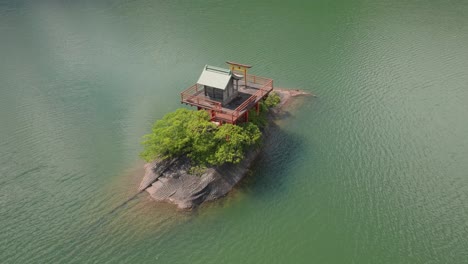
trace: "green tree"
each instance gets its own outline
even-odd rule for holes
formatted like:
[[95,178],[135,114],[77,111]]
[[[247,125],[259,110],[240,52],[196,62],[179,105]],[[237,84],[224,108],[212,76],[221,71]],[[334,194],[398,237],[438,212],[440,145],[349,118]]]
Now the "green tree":
[[259,141],[261,137],[261,133],[258,127],[251,123],[247,123],[241,126],[236,125],[226,124],[220,127],[217,131],[214,138],[217,142],[216,150],[213,157],[211,158],[209,162],[214,165],[217,164],[221,164],[226,162],[231,163],[238,163],[244,158],[244,154],[247,148],[253,145]]
[[191,159],[194,165],[220,165],[224,163],[237,163],[241,161],[247,148],[258,142],[262,136],[258,126],[252,123],[241,124],[240,126],[227,124],[218,127],[210,121],[208,113],[204,111],[196,111],[184,109],[179,109],[174,112],[168,114],[154,124],[152,128],[152,133],[144,136],[143,144],[144,148],[140,156],[147,161],[151,161],[157,158],[165,159],[185,155]]
[[192,151],[193,141],[202,140],[198,138],[207,134],[210,129],[215,129],[215,125],[209,122],[209,115],[204,111],[195,111],[184,109],[179,109],[174,112],[169,113],[160,120],[156,121],[152,128],[152,133],[144,136],[143,139],[144,150],[139,154],[144,160],[149,161],[159,158],[163,158],[163,159],[186,154]]

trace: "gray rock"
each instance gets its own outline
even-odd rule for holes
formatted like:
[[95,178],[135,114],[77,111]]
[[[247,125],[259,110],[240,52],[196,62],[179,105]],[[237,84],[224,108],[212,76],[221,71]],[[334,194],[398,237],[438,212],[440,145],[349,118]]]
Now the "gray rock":
[[[208,168],[201,177],[189,174],[182,168],[187,167],[189,161],[183,158],[170,162],[159,160],[145,165],[146,172],[144,179],[140,187],[147,190],[153,200],[169,202],[175,204],[181,209],[190,209],[195,207],[206,201],[214,200],[226,195],[243,177],[246,173],[250,165],[261,150],[257,148],[247,152],[245,159],[238,164],[227,164],[217,167]],[[151,180],[153,182],[148,185]]]
[[145,170],[145,174],[140,184],[138,191],[142,191],[146,189],[162,175],[162,173],[169,169],[171,166],[177,159],[162,160],[158,159],[150,163],[146,163],[144,166]]

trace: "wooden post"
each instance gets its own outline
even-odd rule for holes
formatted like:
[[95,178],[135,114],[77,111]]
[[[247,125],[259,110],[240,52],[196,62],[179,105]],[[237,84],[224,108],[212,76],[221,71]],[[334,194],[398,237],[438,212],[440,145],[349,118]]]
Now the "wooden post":
[[259,106],[259,102],[257,102],[255,106],[257,115],[259,114],[259,110],[260,110]]
[[244,73],[245,87],[245,88],[249,87],[247,85],[247,69],[248,68],[244,67]]
[[245,113],[245,122],[248,122],[249,118],[248,109]]

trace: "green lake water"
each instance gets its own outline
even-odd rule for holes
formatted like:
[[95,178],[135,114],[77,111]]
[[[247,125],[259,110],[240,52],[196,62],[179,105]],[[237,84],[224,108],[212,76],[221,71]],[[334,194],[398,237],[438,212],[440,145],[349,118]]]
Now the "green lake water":
[[[468,1],[368,0],[292,1],[180,1],[121,0],[115,1],[19,1],[0,1],[0,263],[468,263]],[[304,89],[320,96],[301,100],[302,105],[281,122],[248,177],[226,198],[202,207],[194,212],[179,212],[173,205],[153,203],[145,193],[121,205],[135,193],[142,175],[142,162],[138,159],[140,137],[150,131],[151,124],[166,113],[181,107],[179,93],[196,81],[205,63],[223,67],[226,59],[254,65],[250,73],[273,78],[277,87]]]

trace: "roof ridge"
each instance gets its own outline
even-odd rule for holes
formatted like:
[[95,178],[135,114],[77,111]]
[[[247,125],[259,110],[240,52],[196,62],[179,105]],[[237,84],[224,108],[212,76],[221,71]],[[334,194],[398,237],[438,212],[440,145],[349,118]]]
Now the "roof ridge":
[[206,65],[205,68],[205,70],[213,71],[216,72],[223,73],[227,75],[232,75],[231,70],[219,67],[208,65]]

